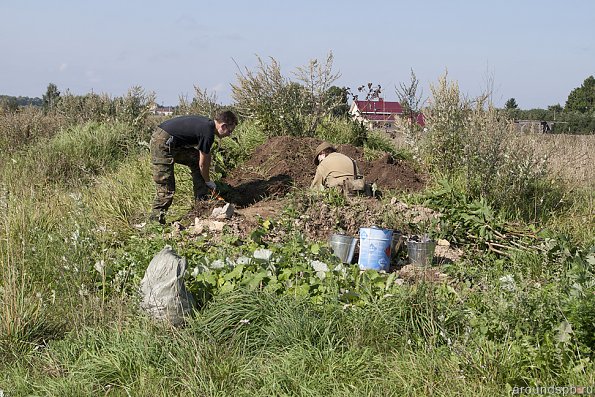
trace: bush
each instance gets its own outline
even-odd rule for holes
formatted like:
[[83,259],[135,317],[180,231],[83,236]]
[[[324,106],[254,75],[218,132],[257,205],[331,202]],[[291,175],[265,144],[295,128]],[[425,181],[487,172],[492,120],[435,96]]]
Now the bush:
[[238,75],[238,83],[232,86],[232,95],[237,104],[237,108],[241,115],[252,120],[270,137],[286,135],[293,136],[313,136],[318,125],[325,116],[332,114],[342,103],[343,97],[335,95],[331,85],[339,76],[338,72],[333,74],[332,69],[333,57],[331,53],[324,64],[316,60],[311,60],[308,66],[299,68],[295,74],[299,82],[293,81],[282,74],[280,65],[275,59],[271,58],[271,65],[267,64],[259,57],[257,71],[246,70],[245,74]]
[[213,148],[212,153],[213,169],[215,173],[215,179],[219,179],[223,177],[230,171],[235,168],[248,159],[255,149],[257,147],[265,142],[267,138],[263,131],[255,125],[255,121],[246,121],[241,123],[236,128],[231,138],[217,140]]
[[[422,136],[418,144],[423,154],[435,172],[443,173],[451,180],[462,178],[467,192],[472,198],[485,197],[496,210],[502,210],[530,219],[540,216],[552,209],[556,209],[560,202],[559,188],[548,179],[548,169],[547,158],[538,156],[533,148],[521,142],[520,137],[515,133],[509,120],[496,110],[484,97],[471,101],[461,97],[457,84],[448,82],[444,76],[437,86],[432,86],[432,105],[425,111],[429,134]],[[537,213],[538,206],[541,212]]]
[[25,146],[33,143],[40,139],[53,137],[66,123],[66,120],[59,115],[44,115],[40,108],[32,107],[26,107],[14,112],[8,112],[0,113],[0,151],[4,153],[10,153],[21,149]]
[[69,127],[50,139],[41,141],[27,149],[25,155],[15,160],[19,166],[15,174],[19,176],[18,169],[23,173],[25,180],[33,180],[38,183],[42,181],[56,182],[68,185],[75,185],[82,181],[87,181],[112,167],[132,151],[139,149],[139,135],[128,124],[116,123],[112,125],[93,123],[89,123],[84,125]]

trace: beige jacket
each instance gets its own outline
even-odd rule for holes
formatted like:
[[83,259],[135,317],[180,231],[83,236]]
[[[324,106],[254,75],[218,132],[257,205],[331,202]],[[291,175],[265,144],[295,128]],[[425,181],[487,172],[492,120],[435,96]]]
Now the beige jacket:
[[336,152],[334,152],[327,155],[318,165],[315,176],[311,184],[311,188],[323,190],[325,188],[333,187],[341,185],[346,179],[353,179],[354,175],[354,166],[351,158],[343,154]]

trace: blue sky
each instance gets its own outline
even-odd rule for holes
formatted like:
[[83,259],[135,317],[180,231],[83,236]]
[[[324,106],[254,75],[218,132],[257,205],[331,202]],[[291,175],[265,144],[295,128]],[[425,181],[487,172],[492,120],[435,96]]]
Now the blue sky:
[[515,98],[521,109],[542,108],[559,103],[563,106],[569,93],[595,72],[595,1],[590,0],[408,1],[395,0],[353,1],[349,0],[253,1],[53,0],[0,0],[0,51],[0,95],[41,97],[50,82],[75,94],[93,92],[119,96],[135,85],[156,93],[159,104],[176,105],[181,95],[192,99],[195,85],[217,95],[219,102],[227,104],[232,102],[230,85],[237,81],[238,67],[253,70],[257,64],[257,55],[266,60],[272,57],[280,63],[283,74],[291,78],[297,67],[307,65],[310,59],[324,60],[331,50],[334,56],[334,70],[342,74],[336,85],[354,87],[370,82],[382,85],[386,100],[396,100],[395,86],[409,81],[411,69],[417,75],[424,99],[431,95],[430,87],[448,70],[449,80],[457,81],[463,94],[474,97],[491,88],[495,105],[502,107],[508,98]]

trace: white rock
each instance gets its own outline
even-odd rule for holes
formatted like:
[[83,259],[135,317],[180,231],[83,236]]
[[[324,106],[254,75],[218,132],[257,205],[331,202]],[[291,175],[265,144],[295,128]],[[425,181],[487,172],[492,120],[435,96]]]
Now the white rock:
[[226,203],[225,206],[221,207],[214,208],[211,215],[211,218],[220,219],[230,219],[233,215],[235,211],[235,209],[233,205],[229,203]]
[[225,263],[223,260],[219,259],[217,259],[210,264],[210,268],[215,269],[219,269],[225,267]]
[[255,259],[259,259],[267,261],[270,260],[271,257],[273,253],[271,250],[265,249],[258,249],[254,251],[253,256]]
[[313,261],[310,261],[310,264],[315,271],[318,272],[326,272],[329,270],[327,264],[323,262],[315,260],[311,260]]
[[204,232],[205,226],[203,222],[197,217],[196,217],[194,222],[194,226],[192,230],[194,234],[200,234]]
[[195,221],[194,229],[194,234],[202,234],[205,230],[209,230],[215,232],[221,232],[226,224],[225,222],[210,220],[199,220],[198,217]]
[[219,232],[223,230],[224,226],[226,225],[225,222],[217,221],[209,221],[208,223],[208,227],[210,231],[215,231]]

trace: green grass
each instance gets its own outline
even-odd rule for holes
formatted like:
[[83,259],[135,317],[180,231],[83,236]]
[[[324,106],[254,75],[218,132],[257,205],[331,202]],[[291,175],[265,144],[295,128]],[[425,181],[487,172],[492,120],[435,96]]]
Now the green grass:
[[[497,256],[464,241],[465,258],[440,268],[451,277],[447,284],[389,284],[385,275],[345,276],[320,282],[310,270],[298,268],[312,258],[328,260],[324,245],[302,238],[291,219],[280,219],[259,228],[264,238],[244,241],[227,236],[215,241],[212,236],[172,237],[168,227],[135,228],[148,211],[154,191],[146,149],[130,139],[126,125],[89,124],[58,133],[53,138],[0,159],[0,389],[7,395],[164,395],[252,396],[257,395],[349,396],[506,395],[517,385],[590,385],[594,384],[593,346],[594,268],[592,220],[592,193],[567,192],[570,205],[552,209],[545,223],[541,250],[515,250],[508,256]],[[230,293],[218,293],[180,330],[151,323],[138,309],[137,287],[149,260],[167,243],[189,258],[189,267],[267,246],[292,274],[289,280],[307,280],[306,288],[287,288],[288,294],[246,291],[237,282]],[[222,169],[246,158],[264,137],[256,127],[248,123],[238,133],[239,143],[222,141]],[[183,215],[191,206],[191,180],[185,168],[178,168],[178,187],[171,216]],[[445,209],[458,206],[449,222],[468,222],[466,231],[474,232],[481,225],[465,205],[439,196]],[[329,195],[324,204],[344,208],[346,201]],[[359,293],[361,298],[350,303],[337,299],[348,295],[346,289]],[[285,212],[283,216],[299,216],[309,208]],[[381,138],[370,146],[381,150],[387,143]],[[385,220],[397,219],[397,215],[386,209]],[[106,266],[103,274],[95,268],[99,262]],[[327,131],[347,128],[339,123]],[[312,198],[309,206],[321,205]],[[464,191],[464,183],[454,189]]]
[[[491,395],[497,387],[492,383],[477,385],[469,384],[457,358],[446,350],[411,351],[394,339],[394,347],[380,352],[364,343],[349,346],[347,340],[334,335],[339,330],[341,336],[365,331],[366,323],[350,322],[352,316],[364,318],[357,313],[345,313],[339,316],[321,313],[314,307],[290,299],[280,300],[269,297],[243,294],[217,303],[208,308],[189,326],[181,330],[157,327],[141,318],[120,324],[115,323],[100,327],[84,328],[68,335],[64,340],[52,342],[41,354],[30,355],[27,360],[31,366],[20,365],[3,372],[0,381],[13,386],[4,390],[17,395],[95,395],[109,392],[114,395],[160,395],[183,394],[206,395],[423,395],[428,392],[470,395]],[[251,323],[239,324],[222,320],[217,323],[212,321],[223,310],[236,313],[238,305],[249,310],[238,316],[256,314],[268,320],[259,322],[253,315]],[[263,304],[274,311],[263,313]],[[302,329],[296,329],[295,325],[307,325]],[[377,335],[385,340],[388,335]]]
[[2,373],[0,381],[12,387],[3,389],[15,395],[95,395],[109,392],[113,395],[161,395],[182,394],[205,395],[302,395],[320,396],[373,395],[505,395],[507,382],[512,386],[535,382],[542,384],[588,384],[593,381],[593,374],[562,367],[559,374],[543,372],[534,360],[543,359],[544,347],[534,350],[511,339],[500,344],[477,338],[467,343],[460,339],[448,344],[437,344],[428,339],[411,342],[407,333],[402,333],[392,328],[407,302],[392,299],[385,304],[357,310],[326,309],[292,298],[281,299],[257,293],[238,293],[218,300],[196,315],[195,319],[184,329],[173,329],[155,326],[131,307],[126,320],[109,322],[102,326],[84,327],[70,333],[63,340],[53,341],[42,352],[30,354]]

